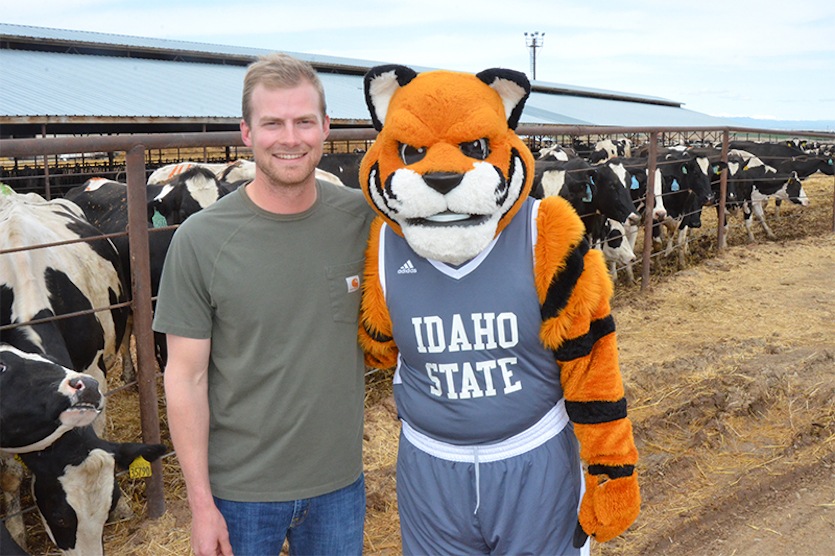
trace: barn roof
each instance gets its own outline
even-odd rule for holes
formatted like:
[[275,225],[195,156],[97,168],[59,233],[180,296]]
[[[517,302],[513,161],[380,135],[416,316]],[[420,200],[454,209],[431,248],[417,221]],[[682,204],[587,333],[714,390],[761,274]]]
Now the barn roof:
[[[241,112],[240,101],[242,83],[247,64],[271,50],[26,26],[0,23],[0,123],[3,137],[40,135],[45,124],[50,133],[85,133],[237,130]],[[681,103],[656,97],[536,81],[520,122],[524,124],[548,124],[705,127],[730,125],[728,121],[681,108]],[[310,62],[321,74],[333,127],[369,127],[370,122],[362,91],[362,77],[369,68],[386,62],[287,52]]]

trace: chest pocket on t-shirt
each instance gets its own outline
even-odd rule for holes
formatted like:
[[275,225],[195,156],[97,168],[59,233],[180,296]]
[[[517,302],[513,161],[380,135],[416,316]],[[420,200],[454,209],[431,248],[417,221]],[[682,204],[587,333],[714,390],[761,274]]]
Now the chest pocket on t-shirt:
[[360,260],[350,263],[327,267],[327,273],[332,311],[334,321],[359,325],[359,310],[361,298],[361,281],[364,268],[364,260]]

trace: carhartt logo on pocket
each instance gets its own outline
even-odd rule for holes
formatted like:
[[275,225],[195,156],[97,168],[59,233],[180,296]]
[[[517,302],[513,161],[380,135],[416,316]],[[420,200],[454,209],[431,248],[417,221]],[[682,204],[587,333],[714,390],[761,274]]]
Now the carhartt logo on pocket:
[[358,275],[354,275],[346,278],[348,293],[352,293],[359,290],[360,286],[360,280]]
[[414,266],[411,260],[407,260],[405,264],[401,266],[397,273],[400,274],[412,274],[417,273],[417,269]]

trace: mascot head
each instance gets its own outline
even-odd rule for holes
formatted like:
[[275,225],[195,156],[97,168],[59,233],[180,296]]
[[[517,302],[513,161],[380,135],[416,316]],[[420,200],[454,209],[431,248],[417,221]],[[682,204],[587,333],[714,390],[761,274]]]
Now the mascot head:
[[388,65],[373,68],[365,75],[365,97],[378,137],[363,159],[360,170],[361,186],[368,201],[396,233],[403,236],[414,251],[424,257],[456,265],[471,259],[484,250],[519,210],[532,185],[534,161],[529,150],[514,132],[531,89],[525,74],[505,69],[488,69],[476,75],[441,71],[418,74],[404,66]]

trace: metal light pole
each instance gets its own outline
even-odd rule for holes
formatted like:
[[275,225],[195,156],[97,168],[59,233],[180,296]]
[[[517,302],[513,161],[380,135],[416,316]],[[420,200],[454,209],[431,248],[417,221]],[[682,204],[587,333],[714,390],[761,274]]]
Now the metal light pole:
[[531,49],[531,79],[536,81],[536,49],[544,46],[544,39],[545,33],[534,32],[530,33],[525,32],[526,46]]

